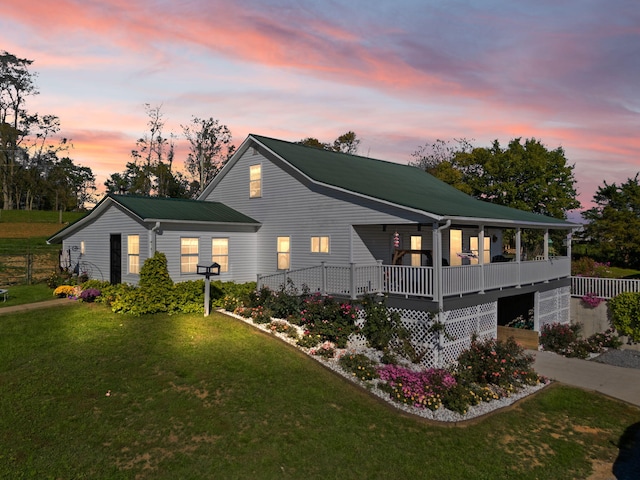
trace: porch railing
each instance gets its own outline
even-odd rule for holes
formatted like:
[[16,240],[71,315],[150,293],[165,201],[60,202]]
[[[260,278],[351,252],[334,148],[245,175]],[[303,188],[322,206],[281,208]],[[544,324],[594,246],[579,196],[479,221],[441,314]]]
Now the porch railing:
[[[380,262],[374,265],[330,265],[326,264],[292,271],[284,271],[269,275],[258,276],[258,287],[266,286],[274,290],[287,286],[289,279],[297,289],[308,288],[310,292],[318,292],[323,294],[344,295],[354,298],[365,294],[388,293],[420,297],[435,298],[437,291],[434,267],[420,267],[384,265]],[[558,257],[544,261],[496,263],[481,265],[442,267],[442,280],[443,296],[449,296],[483,292],[487,290],[512,287],[569,277],[570,273],[570,261],[568,257]]]
[[575,297],[582,297],[591,293],[601,298],[609,299],[613,298],[621,293],[630,292],[640,292],[640,279],[615,279],[611,278],[579,277],[575,276],[571,278],[571,295]]

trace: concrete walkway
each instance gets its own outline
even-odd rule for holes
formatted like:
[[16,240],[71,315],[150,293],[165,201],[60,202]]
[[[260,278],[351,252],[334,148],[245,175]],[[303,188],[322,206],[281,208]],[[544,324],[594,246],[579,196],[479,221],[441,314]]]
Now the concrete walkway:
[[640,369],[619,367],[581,359],[567,358],[551,352],[541,351],[529,351],[535,356],[534,368],[537,373],[556,381],[587,390],[595,391],[640,407]]

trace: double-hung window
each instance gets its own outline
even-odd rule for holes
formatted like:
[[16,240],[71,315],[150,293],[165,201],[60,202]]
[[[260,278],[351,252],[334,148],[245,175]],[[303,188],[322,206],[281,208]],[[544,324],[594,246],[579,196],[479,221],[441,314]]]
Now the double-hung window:
[[139,274],[140,263],[139,260],[139,235],[128,235],[127,242],[128,268],[128,274]]
[[199,255],[199,242],[198,238],[181,238],[181,273],[196,273]]
[[[410,240],[411,246],[411,250],[417,251],[418,250],[422,250],[422,236],[411,236]],[[422,254],[420,253],[411,253],[411,266],[421,266]]]
[[220,266],[220,272],[228,272],[229,266],[229,242],[228,238],[212,238],[212,262],[218,263]]

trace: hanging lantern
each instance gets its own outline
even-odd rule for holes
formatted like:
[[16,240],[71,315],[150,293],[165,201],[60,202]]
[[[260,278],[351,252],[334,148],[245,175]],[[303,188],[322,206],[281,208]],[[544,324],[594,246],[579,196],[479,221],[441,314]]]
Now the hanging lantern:
[[400,236],[398,232],[396,231],[393,236],[393,242],[394,248],[399,248],[400,244]]

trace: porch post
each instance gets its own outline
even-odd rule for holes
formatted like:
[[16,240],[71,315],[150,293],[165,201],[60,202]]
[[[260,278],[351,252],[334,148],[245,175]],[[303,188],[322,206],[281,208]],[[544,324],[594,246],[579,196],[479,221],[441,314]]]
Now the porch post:
[[480,289],[479,293],[484,295],[484,281],[485,277],[484,272],[485,268],[484,263],[484,242],[485,234],[484,225],[479,225],[478,241],[479,245],[478,246],[478,263],[480,267]]
[[441,234],[438,229],[438,223],[433,222],[432,227],[432,240],[433,250],[432,259],[434,271],[433,286],[433,296],[434,300],[439,298],[440,286],[440,279],[441,269],[442,255],[440,249],[441,247],[439,239],[441,238]]
[[517,274],[518,278],[517,279],[517,283],[516,288],[521,288],[521,228],[517,226],[516,233],[516,254]]
[[572,254],[572,234],[573,230],[569,230],[566,237],[567,255],[569,262],[571,262]]
[[547,261],[549,260],[549,229],[545,229],[544,236],[544,244],[543,248],[544,254],[544,260]]
[[327,294],[327,275],[326,262],[322,261],[324,262],[321,262],[321,295],[323,296]]
[[350,287],[351,299],[355,299],[357,298],[356,277],[356,271],[355,267],[356,267],[355,263],[351,262],[350,265]]

